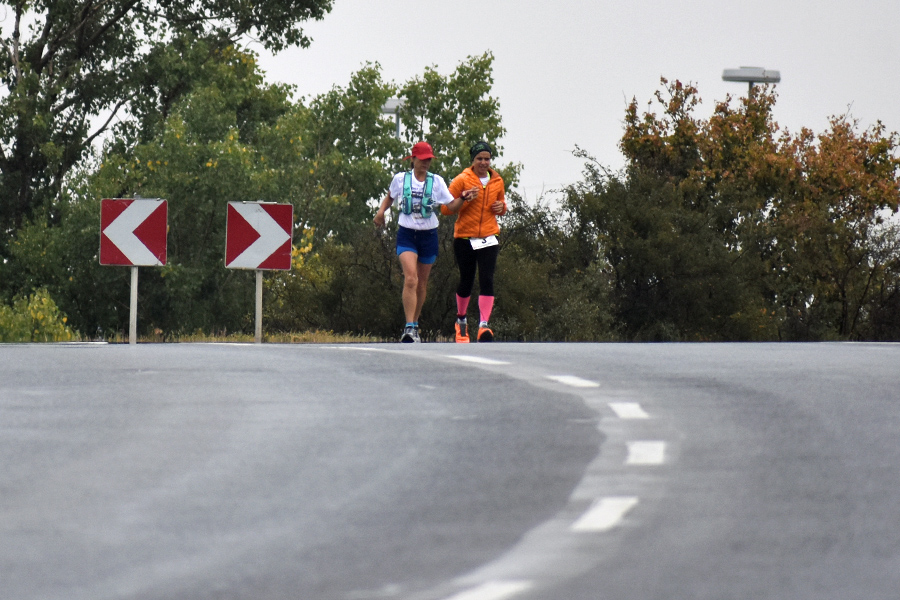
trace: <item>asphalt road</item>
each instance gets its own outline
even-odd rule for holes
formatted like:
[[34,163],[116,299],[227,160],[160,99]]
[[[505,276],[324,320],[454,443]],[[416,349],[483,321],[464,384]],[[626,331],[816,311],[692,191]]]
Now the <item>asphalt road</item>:
[[0,597],[18,600],[184,599],[449,600],[895,599],[900,596],[900,417],[896,379],[900,346],[891,344],[616,344],[140,345],[0,345]]

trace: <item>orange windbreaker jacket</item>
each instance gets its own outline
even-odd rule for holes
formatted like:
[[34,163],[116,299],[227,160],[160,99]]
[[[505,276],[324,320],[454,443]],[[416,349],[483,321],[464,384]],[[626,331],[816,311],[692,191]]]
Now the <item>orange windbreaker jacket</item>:
[[[475,200],[464,202],[459,210],[454,230],[454,238],[460,238],[485,237],[499,233],[500,229],[495,215],[489,207],[498,200],[503,201],[503,208],[501,216],[507,212],[504,183],[500,175],[494,169],[489,169],[490,179],[486,186],[482,186],[480,179],[469,167],[452,180],[449,187],[450,192],[454,198],[458,198],[464,190],[476,187],[482,189]],[[441,210],[442,214],[447,215],[454,214],[442,205]]]

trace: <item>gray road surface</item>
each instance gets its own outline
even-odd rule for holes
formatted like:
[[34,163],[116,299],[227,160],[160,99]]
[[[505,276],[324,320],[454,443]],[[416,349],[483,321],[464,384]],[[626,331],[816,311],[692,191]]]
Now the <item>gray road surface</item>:
[[320,345],[72,345],[0,345],[0,597],[14,599],[336,599],[470,600],[895,599],[900,593],[900,417],[896,376],[900,346],[888,344],[666,344]]

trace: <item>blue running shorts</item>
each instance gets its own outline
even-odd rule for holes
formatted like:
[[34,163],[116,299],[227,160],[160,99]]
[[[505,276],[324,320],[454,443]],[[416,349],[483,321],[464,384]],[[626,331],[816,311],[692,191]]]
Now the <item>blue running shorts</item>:
[[418,256],[418,262],[424,264],[433,264],[438,256],[439,242],[437,228],[425,230],[417,230],[399,226],[397,233],[396,252],[398,256],[402,253],[408,251],[415,252]]

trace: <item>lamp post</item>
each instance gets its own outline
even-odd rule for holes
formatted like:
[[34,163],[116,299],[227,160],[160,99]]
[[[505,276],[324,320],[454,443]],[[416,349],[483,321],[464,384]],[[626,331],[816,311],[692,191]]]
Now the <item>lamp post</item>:
[[781,79],[779,70],[769,70],[759,67],[749,67],[743,66],[737,69],[725,69],[722,75],[722,79],[726,81],[747,82],[749,84],[748,91],[748,95],[752,90],[754,83],[778,83]]
[[401,98],[389,98],[381,108],[381,114],[395,114],[396,130],[395,138],[400,139],[400,120],[399,111],[405,104],[405,100]]

